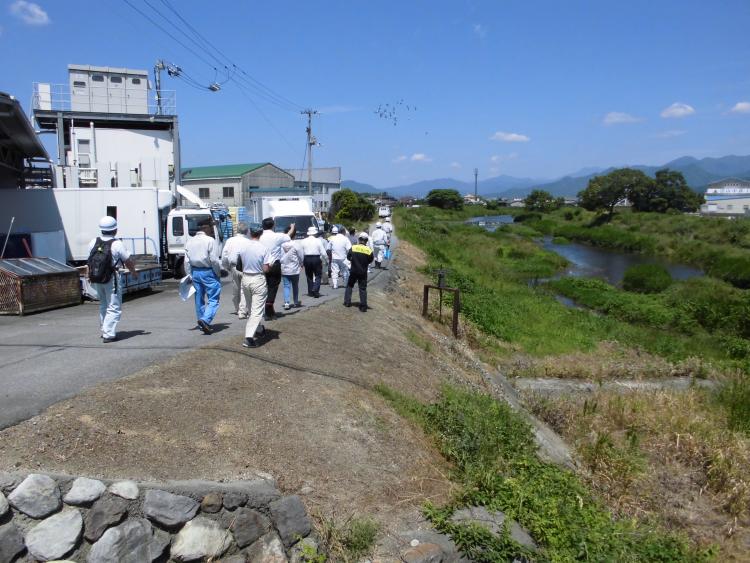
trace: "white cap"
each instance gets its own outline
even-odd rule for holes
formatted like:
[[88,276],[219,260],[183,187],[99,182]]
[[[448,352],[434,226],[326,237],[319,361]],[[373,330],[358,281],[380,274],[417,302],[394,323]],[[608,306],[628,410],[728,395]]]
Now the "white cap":
[[377,222],[375,226],[377,227],[375,228],[378,228],[382,227],[382,223],[381,222]]
[[333,226],[331,230],[332,234],[338,234],[339,232],[339,230],[337,226]]
[[390,217],[386,217],[385,220],[386,222],[390,222],[391,220],[391,218]]
[[102,232],[106,232],[113,231],[117,229],[117,220],[110,216],[105,216],[100,219],[99,223],[99,227]]
[[318,234],[318,229],[315,227],[309,227],[307,231],[307,235],[310,236],[314,236]]
[[369,239],[369,237],[368,233],[363,231],[358,236],[359,239]]

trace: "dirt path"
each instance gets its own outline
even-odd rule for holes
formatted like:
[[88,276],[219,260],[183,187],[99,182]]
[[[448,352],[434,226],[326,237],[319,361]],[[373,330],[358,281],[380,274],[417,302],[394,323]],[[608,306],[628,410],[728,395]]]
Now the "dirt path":
[[74,398],[54,405],[37,417],[0,432],[0,470],[36,469],[93,476],[147,479],[242,479],[262,470],[275,476],[283,490],[302,494],[312,512],[342,520],[352,514],[373,516],[390,532],[415,527],[420,520],[419,508],[427,498],[440,503],[452,490],[444,460],[418,430],[403,422],[370,387],[379,382],[426,400],[433,398],[443,381],[480,380],[449,348],[433,345],[429,353],[417,344],[435,338],[417,314],[419,281],[411,269],[420,259],[415,250],[405,248],[401,257],[410,268],[394,269],[370,290],[370,312],[363,314],[337,300],[269,324],[271,339],[262,347],[249,351],[241,347],[241,335],[211,341],[211,346],[192,351],[113,383],[102,384]]

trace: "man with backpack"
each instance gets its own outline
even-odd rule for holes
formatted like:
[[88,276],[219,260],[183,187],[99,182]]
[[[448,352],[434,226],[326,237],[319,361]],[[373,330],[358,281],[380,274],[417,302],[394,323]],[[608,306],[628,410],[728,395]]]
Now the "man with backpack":
[[105,215],[98,224],[102,235],[91,241],[89,258],[87,263],[89,280],[99,299],[99,311],[101,338],[104,343],[110,343],[116,340],[116,328],[121,316],[122,294],[120,277],[118,269],[119,264],[127,267],[131,274],[135,275],[135,263],[122,241],[114,239],[117,232],[117,222],[115,218]]

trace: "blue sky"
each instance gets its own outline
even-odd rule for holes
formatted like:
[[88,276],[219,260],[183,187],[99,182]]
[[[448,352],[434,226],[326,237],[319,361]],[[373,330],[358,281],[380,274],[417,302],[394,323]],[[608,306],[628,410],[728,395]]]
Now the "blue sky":
[[[313,125],[321,145],[315,152],[315,165],[342,166],[344,176],[384,188],[442,176],[471,180],[473,167],[479,167],[481,179],[502,174],[548,179],[591,166],[662,163],[685,154],[699,157],[750,153],[750,3],[746,0],[513,1],[411,0],[389,1],[290,1],[170,0],[179,13],[247,73],[302,107],[314,107],[322,112]],[[68,63],[151,69],[157,57],[176,63],[203,85],[226,77],[160,31],[121,0],[0,0],[0,44],[4,71],[0,89],[16,96],[28,108],[33,82],[66,83]],[[285,167],[301,167],[305,145],[304,118],[295,111],[277,107],[230,80],[216,93],[194,89],[183,80],[166,77],[164,88],[176,89],[184,166],[268,160]],[[129,0],[198,51],[187,39],[152,12],[146,1],[167,14],[163,0]],[[400,101],[397,125],[375,114],[376,108]]]

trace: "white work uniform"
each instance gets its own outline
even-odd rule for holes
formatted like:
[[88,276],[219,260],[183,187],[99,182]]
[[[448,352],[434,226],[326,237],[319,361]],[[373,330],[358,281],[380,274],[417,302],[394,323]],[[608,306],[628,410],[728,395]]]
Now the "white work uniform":
[[382,228],[378,227],[373,232],[370,237],[370,241],[372,242],[374,252],[376,253],[375,262],[378,264],[382,263],[384,259],[385,248],[387,243],[387,236],[385,232]]
[[[117,325],[121,317],[122,296],[120,275],[117,267],[125,263],[132,256],[120,239],[113,241],[111,247],[112,259],[116,270],[111,280],[107,283],[91,283],[97,294],[99,302],[100,329],[104,338],[115,338]],[[115,239],[110,235],[102,235],[98,237],[104,242]],[[96,239],[92,239],[89,245],[89,255],[96,243]]]
[[384,232],[386,233],[387,241],[387,245],[391,245],[391,239],[393,231],[393,227],[392,223],[389,222],[385,222],[382,227]]
[[243,268],[242,273],[242,289],[249,313],[245,331],[245,338],[253,338],[261,324],[264,314],[268,288],[263,270],[263,265],[271,265],[274,260],[269,250],[263,244],[256,240],[247,239],[238,242],[237,247],[228,258],[237,264],[238,256],[241,260]]
[[219,246],[214,238],[209,236],[202,231],[198,231],[195,236],[191,237],[185,245],[185,270],[187,274],[191,273],[193,268],[211,268],[219,279],[221,266],[219,252]]
[[277,233],[269,229],[265,229],[260,237],[259,242],[263,244],[268,249],[271,254],[272,260],[272,264],[278,261],[280,261],[283,255],[282,244],[291,240],[288,234],[282,233]]
[[347,259],[347,255],[352,246],[348,238],[344,235],[339,233],[332,236],[328,240],[332,254],[331,259],[331,280],[332,286],[335,290],[338,284],[338,280],[340,273],[345,286],[349,276],[349,267]]
[[244,293],[242,290],[242,271],[236,270],[236,261],[229,260],[230,255],[234,256],[241,241],[250,239],[245,235],[237,234],[226,241],[223,248],[222,255],[222,268],[230,272],[233,285],[233,303],[235,312],[241,320],[248,317],[248,313]]
[[321,239],[314,235],[310,235],[303,239],[300,243],[304,256],[320,256],[322,260],[327,260],[327,255],[325,245]]

